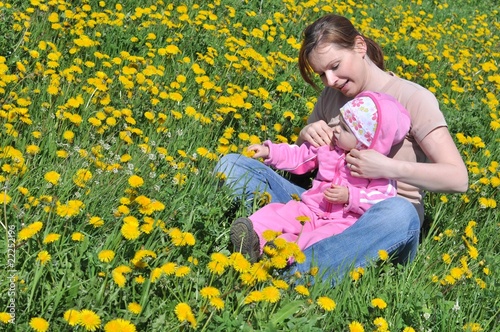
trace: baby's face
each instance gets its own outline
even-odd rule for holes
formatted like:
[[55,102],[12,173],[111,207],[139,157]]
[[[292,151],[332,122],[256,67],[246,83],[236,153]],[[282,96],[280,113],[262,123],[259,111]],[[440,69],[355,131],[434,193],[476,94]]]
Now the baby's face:
[[356,137],[352,132],[345,122],[342,116],[340,116],[340,120],[338,125],[333,128],[334,140],[334,144],[338,147],[346,151],[349,151],[357,146],[358,141]]

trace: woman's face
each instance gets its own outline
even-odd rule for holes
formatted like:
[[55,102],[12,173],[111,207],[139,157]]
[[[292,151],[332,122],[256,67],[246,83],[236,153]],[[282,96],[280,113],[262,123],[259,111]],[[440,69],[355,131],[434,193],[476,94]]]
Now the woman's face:
[[367,78],[364,57],[366,53],[366,43],[359,41],[360,44],[353,49],[340,48],[333,44],[323,45],[319,45],[309,54],[309,63],[311,67],[321,78],[324,85],[338,90],[348,97],[353,97],[363,91],[366,85]]

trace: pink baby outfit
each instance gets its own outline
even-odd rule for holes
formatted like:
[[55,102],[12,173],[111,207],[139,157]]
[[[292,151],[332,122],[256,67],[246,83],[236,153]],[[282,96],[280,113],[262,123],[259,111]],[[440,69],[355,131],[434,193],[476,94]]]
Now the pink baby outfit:
[[[290,242],[296,242],[302,250],[323,239],[340,233],[357,221],[361,214],[373,205],[387,198],[396,196],[396,182],[388,179],[368,179],[352,177],[345,161],[346,152],[337,147],[323,146],[316,148],[307,143],[301,145],[277,144],[267,141],[263,144],[269,147],[270,153],[264,163],[278,169],[288,171],[295,174],[303,174],[318,168],[318,171],[311,188],[303,193],[300,201],[292,200],[285,204],[273,203],[264,206],[249,217],[260,240],[261,253],[266,242],[262,235],[265,230],[274,230],[282,233],[281,237]],[[357,138],[359,149],[373,149],[385,155],[389,153],[392,146],[402,142],[410,127],[410,118],[405,108],[391,96],[374,92],[363,92],[347,103],[340,110],[346,123]],[[324,199],[324,191],[333,185],[347,186],[349,193],[349,202],[345,204],[333,204]],[[309,220],[302,225],[296,218],[300,216],[307,216]]]

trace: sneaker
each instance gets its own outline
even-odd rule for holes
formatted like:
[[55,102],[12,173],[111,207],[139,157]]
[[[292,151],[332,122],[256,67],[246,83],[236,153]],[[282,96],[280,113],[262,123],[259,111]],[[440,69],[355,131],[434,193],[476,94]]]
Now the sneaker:
[[247,218],[242,217],[235,220],[232,224],[230,230],[230,237],[233,247],[233,251],[238,251],[245,255],[249,255],[249,261],[254,264],[258,259],[260,255],[260,249],[259,240],[258,236],[254,230],[251,220]]

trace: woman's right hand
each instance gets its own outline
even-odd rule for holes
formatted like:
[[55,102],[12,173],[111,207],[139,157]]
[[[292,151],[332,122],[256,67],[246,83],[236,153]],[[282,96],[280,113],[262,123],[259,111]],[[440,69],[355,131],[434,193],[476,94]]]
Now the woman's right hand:
[[331,144],[333,137],[333,130],[324,120],[320,120],[307,125],[301,130],[297,144],[301,144],[304,142],[308,142],[315,147],[317,147]]

